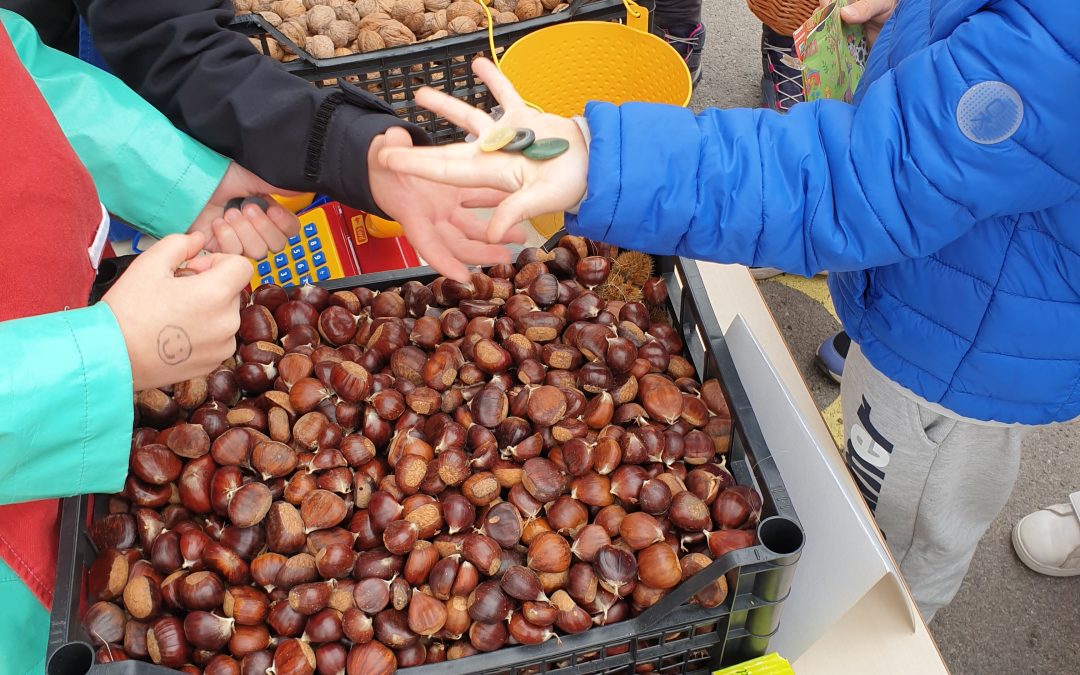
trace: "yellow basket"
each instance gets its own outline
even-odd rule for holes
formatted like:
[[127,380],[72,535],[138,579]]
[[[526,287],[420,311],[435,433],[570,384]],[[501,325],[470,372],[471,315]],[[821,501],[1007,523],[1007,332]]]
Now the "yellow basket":
[[[679,54],[660,38],[644,30],[613,22],[593,21],[571,21],[538,30],[518,40],[509,47],[499,62],[499,67],[526,101],[546,112],[568,117],[582,114],[588,101],[604,101],[618,104],[639,101],[687,106],[692,93],[692,82],[688,68]],[[534,218],[531,224],[546,238],[562,228],[563,215],[559,213]],[[647,22],[645,9],[629,1],[628,5],[628,23]]]

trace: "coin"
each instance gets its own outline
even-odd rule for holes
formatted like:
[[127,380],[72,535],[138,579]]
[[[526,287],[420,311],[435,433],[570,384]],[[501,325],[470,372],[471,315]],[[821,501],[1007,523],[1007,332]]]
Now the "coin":
[[535,134],[531,129],[519,128],[512,140],[501,149],[506,152],[521,152],[531,145],[535,140]]
[[569,141],[561,138],[547,138],[537,140],[530,146],[523,151],[525,157],[536,160],[549,160],[557,157],[565,153],[570,147]]
[[517,130],[507,127],[493,129],[480,143],[481,150],[485,152],[494,152],[504,148],[509,143],[515,139]]

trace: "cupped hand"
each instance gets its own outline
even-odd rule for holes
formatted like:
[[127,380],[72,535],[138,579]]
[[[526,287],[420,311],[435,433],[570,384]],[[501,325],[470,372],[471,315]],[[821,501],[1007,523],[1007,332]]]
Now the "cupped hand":
[[572,208],[580,202],[585,193],[588,164],[588,150],[580,129],[573,120],[531,109],[492,62],[482,58],[473,62],[473,71],[487,86],[505,112],[497,122],[483,111],[428,87],[416,93],[417,103],[482,139],[494,129],[503,127],[532,129],[538,139],[555,137],[568,140],[571,146],[566,153],[552,160],[542,161],[531,160],[519,153],[483,152],[478,141],[433,147],[386,146],[379,153],[379,161],[393,171],[460,188],[494,189],[507,195],[497,206],[487,228],[487,240],[494,243],[502,241],[515,226],[533,217]]
[[[287,238],[299,232],[300,224],[295,215],[272,200],[269,194],[294,195],[299,193],[278,189],[232,161],[221,182],[189,229],[188,233],[201,233],[207,238],[206,250],[230,254],[240,254],[256,259],[266,256],[268,252],[281,250],[287,244]],[[245,198],[252,196],[261,196],[271,205],[265,212],[254,204],[248,204],[241,209],[225,209],[226,204],[233,198]]]
[[374,139],[369,149],[369,184],[378,207],[401,225],[409,241],[426,263],[445,276],[463,282],[469,282],[469,264],[491,264],[511,262],[510,252],[502,243],[524,243],[525,234],[517,230],[508,230],[503,236],[489,241],[486,237],[486,223],[471,209],[498,205],[507,195],[501,191],[486,189],[465,189],[451,185],[432,182],[407,173],[394,171],[378,159],[384,149],[413,151],[411,138],[405,129],[394,127]]
[[[240,292],[251,281],[252,263],[242,256],[218,253],[196,257],[207,242],[202,233],[187,235],[169,235],[137,257],[103,298],[116,318],[130,358],[134,389],[138,391],[181,381],[209,373],[234,353],[235,335],[239,327]],[[177,278],[173,272],[189,260],[188,267],[199,273]]]

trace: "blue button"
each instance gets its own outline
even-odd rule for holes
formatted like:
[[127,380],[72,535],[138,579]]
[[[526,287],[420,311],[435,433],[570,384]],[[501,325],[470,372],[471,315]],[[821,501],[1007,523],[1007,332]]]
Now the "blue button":
[[271,276],[266,276],[261,279],[261,283],[264,284],[272,284],[274,280]]
[[258,262],[257,268],[258,274],[262,275],[266,275],[270,274],[271,270],[270,264],[268,260],[263,260]]
[[318,252],[313,254],[312,259],[316,266],[324,265],[326,263],[325,252]]
[[304,225],[303,232],[306,236],[310,237],[316,235],[317,231],[316,225],[313,223],[309,223]]
[[317,237],[311,237],[308,242],[308,246],[312,252],[318,251],[322,248],[320,239]]
[[300,235],[295,235],[288,238],[288,245],[295,245],[300,243],[301,239]]
[[312,282],[310,275],[306,275],[301,277],[299,281],[300,285],[310,285]]
[[280,282],[284,283],[290,280],[292,276],[291,269],[285,268],[278,271],[278,278]]
[[298,245],[293,247],[290,252],[292,257],[294,261],[303,259],[305,253],[303,247]]
[[320,281],[329,279],[331,274],[331,273],[328,267],[324,266],[317,269],[317,277]]
[[283,253],[279,253],[274,256],[274,265],[279,268],[287,267],[288,261],[287,256]]
[[295,263],[295,271],[299,274],[305,274],[309,269],[309,263],[305,260],[302,259]]

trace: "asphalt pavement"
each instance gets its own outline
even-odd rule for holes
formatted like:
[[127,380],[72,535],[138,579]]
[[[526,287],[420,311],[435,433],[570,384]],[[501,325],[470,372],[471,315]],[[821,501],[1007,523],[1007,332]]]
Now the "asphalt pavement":
[[[1011,550],[1010,531],[1016,520],[1044,505],[1064,502],[1069,492],[1080,488],[1080,423],[1043,428],[1026,439],[1020,474],[1011,498],[981,542],[963,587],[951,605],[941,611],[929,627],[951,671],[957,675],[1009,673],[1080,674],[1080,577],[1057,579],[1038,575],[1022,565]],[[760,23],[747,9],[744,0],[705,0],[704,21],[708,31],[704,57],[704,76],[692,100],[693,108],[755,106],[760,105]],[[816,371],[812,363],[815,349],[822,339],[839,328],[821,291],[821,282],[807,282],[799,278],[780,277],[762,283],[762,290],[826,420],[835,415],[839,387]],[[867,675],[874,673],[873,665],[867,663]]]

